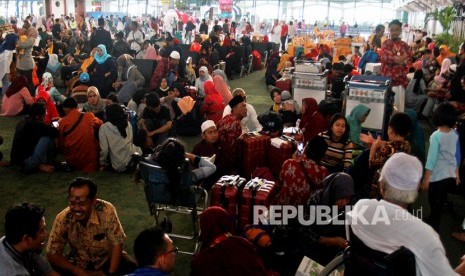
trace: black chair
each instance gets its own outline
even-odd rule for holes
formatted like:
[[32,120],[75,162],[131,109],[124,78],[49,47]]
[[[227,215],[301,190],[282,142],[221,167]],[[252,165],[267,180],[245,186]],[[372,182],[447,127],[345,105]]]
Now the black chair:
[[363,275],[390,276],[396,276],[400,275],[405,276],[416,276],[416,266],[414,254],[408,249],[402,246],[397,250],[389,254],[374,250],[365,245],[356,235],[355,236],[349,226],[350,238],[350,246],[345,249],[344,253],[338,256],[325,266],[325,269],[318,275],[328,275],[335,270],[341,270],[341,267],[344,266],[344,275],[348,276]]
[[149,86],[152,75],[155,70],[157,65],[157,61],[153,60],[141,59],[132,59],[133,63],[137,66],[137,68],[141,74],[142,74],[145,79],[145,83],[144,87],[148,87]]

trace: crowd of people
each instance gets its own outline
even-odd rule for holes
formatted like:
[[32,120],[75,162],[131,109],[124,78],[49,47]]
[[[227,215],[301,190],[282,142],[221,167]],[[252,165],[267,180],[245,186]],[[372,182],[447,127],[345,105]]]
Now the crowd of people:
[[[419,274],[452,275],[453,271],[438,236],[442,209],[449,191],[464,194],[460,183],[461,147],[456,127],[457,115],[465,110],[465,44],[461,45],[458,54],[451,53],[446,45],[436,46],[434,41],[423,33],[412,46],[400,40],[402,24],[394,19],[389,25],[390,38],[385,38],[383,25],[377,26],[362,56],[359,50],[333,64],[331,54],[326,47],[318,47],[317,56],[307,56],[298,52],[294,58],[286,52],[287,39],[294,30],[284,22],[275,22],[270,35],[279,35],[282,51],[269,56],[265,77],[271,98],[269,112],[258,117],[243,88],[230,89],[228,82],[241,68],[252,51],[251,37],[252,25],[246,24],[240,41],[236,41],[235,22],[215,23],[210,31],[205,21],[201,23],[189,50],[199,54],[195,64],[184,59],[181,41],[168,31],[161,33],[156,19],[143,23],[99,18],[94,29],[88,28],[85,20],[59,19],[48,18],[42,26],[28,16],[20,29],[6,30],[0,48],[3,116],[28,115],[16,125],[9,163],[26,172],[68,170],[87,172],[109,170],[118,173],[128,172],[133,154],[144,155],[164,170],[160,178],[164,180],[171,198],[175,198],[186,173],[192,183],[202,180],[201,185],[209,191],[221,176],[242,174],[242,141],[244,134],[252,132],[279,137],[283,126],[300,128],[304,147],[283,164],[276,182],[281,187],[275,203],[280,205],[305,206],[331,206],[375,209],[381,205],[391,214],[404,213],[417,198],[418,190],[428,190],[431,213],[425,223],[416,218],[406,219],[389,226],[366,227],[350,225],[354,234],[371,248],[390,254],[403,245],[413,252]],[[30,275],[46,274],[167,275],[174,269],[174,258],[178,250],[163,229],[150,228],[141,232],[134,242],[135,260],[121,249],[126,236],[113,204],[97,197],[97,185],[92,179],[78,177],[70,183],[68,191],[69,206],[56,216],[46,247],[46,260],[37,253],[46,239],[44,208],[27,203],[10,208],[5,219],[5,235],[0,246],[0,265],[11,274],[20,273]],[[294,258],[288,262],[275,262],[276,247],[261,248],[242,237],[235,236],[226,211],[219,207],[210,207],[200,217],[202,249],[192,260],[192,275],[272,275],[277,263],[297,270],[295,261],[306,255],[324,265],[347,247],[350,241],[339,227],[303,226],[293,221],[282,230],[288,234],[284,242],[293,247]],[[332,97],[336,100],[344,99],[344,77],[367,72],[366,63],[381,61],[381,74],[391,78],[397,110],[389,120],[386,141],[363,131],[362,126],[372,110],[362,103],[345,116],[341,111],[325,112],[312,97],[296,102],[289,91],[275,87],[299,58],[315,59],[331,72],[328,78]],[[430,117],[437,130],[431,135],[428,152],[418,120]],[[147,80],[135,64],[139,59],[156,61],[156,67]],[[176,136],[199,136],[203,138],[196,143],[190,154]],[[78,102],[77,89],[85,94],[86,102]],[[146,26],[155,30],[155,34],[147,39]],[[226,70],[216,69],[221,61],[226,61]],[[457,239],[465,241],[464,233],[453,233]],[[59,151],[64,155],[65,163],[57,161]],[[355,212],[346,216],[353,220],[358,219]],[[465,275],[461,264],[455,271]],[[185,163],[194,170],[182,171]],[[186,32],[189,36],[194,29],[190,26]],[[400,233],[398,229],[412,229]],[[69,244],[69,255],[64,249]]]

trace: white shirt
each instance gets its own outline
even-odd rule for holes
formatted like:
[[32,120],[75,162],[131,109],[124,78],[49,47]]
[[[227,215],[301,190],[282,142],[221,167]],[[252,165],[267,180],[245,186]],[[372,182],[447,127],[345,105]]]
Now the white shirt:
[[[347,214],[347,217],[354,234],[366,245],[375,250],[390,254],[403,246],[410,250],[415,256],[416,267],[417,275],[457,275],[453,270],[445,254],[445,251],[437,233],[428,225],[409,213],[403,208],[399,206],[383,200],[379,201],[374,199],[362,199],[356,203],[352,211]],[[364,224],[362,218],[363,218],[370,224]],[[388,226],[385,222],[391,223]],[[374,219],[378,220],[376,223]]]
[[4,52],[0,54],[0,65],[1,63],[0,70],[0,81],[2,80],[5,75],[6,74],[10,73],[10,66],[13,59],[13,56],[14,52],[9,50],[4,50]]
[[[253,106],[247,103],[246,105],[247,111],[247,116],[245,117],[241,120],[242,132],[244,133],[248,132],[261,131],[262,127],[257,118],[257,114]],[[226,105],[223,112],[223,117],[231,113],[231,107],[228,105]]]
[[133,50],[137,52],[140,50],[141,50],[141,45],[144,41],[143,35],[141,31],[137,30],[135,31],[130,31],[127,38],[127,41],[134,40],[130,45],[131,50]]

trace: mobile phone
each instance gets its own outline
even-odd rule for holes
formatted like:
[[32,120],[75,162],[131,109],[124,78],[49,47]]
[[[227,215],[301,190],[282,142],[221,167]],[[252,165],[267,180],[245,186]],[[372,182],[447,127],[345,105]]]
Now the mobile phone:
[[58,128],[59,124],[58,121],[53,121],[52,123],[53,127]]
[[301,155],[303,154],[304,148],[303,142],[299,142],[297,146],[298,154]]

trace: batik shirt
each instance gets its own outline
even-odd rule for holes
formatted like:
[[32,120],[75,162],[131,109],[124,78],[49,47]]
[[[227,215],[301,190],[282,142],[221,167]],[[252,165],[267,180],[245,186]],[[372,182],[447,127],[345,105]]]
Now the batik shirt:
[[399,64],[395,63],[394,59],[399,55],[407,53],[412,58],[412,53],[407,43],[400,40],[396,41],[391,41],[393,40],[389,39],[382,43],[382,51],[380,60],[381,62],[381,75],[383,76],[390,77],[392,81],[392,86],[397,86],[401,85],[406,88],[407,83],[406,64]]
[[241,136],[242,132],[241,120],[239,120],[234,114],[229,114],[224,117],[217,122],[219,139],[225,146],[225,158],[229,159],[232,164],[236,164],[236,162],[240,156],[238,152],[239,148],[239,137]]
[[75,260],[75,265],[81,268],[98,270],[111,256],[111,252],[114,246],[122,244],[126,237],[116,212],[115,208],[111,203],[98,199],[91,212],[87,225],[83,226],[80,222],[75,221],[69,207],[68,207],[58,214],[54,222],[50,235],[46,249],[47,254],[58,255],[63,255],[66,244],[69,243],[71,251],[69,256],[73,256]]

